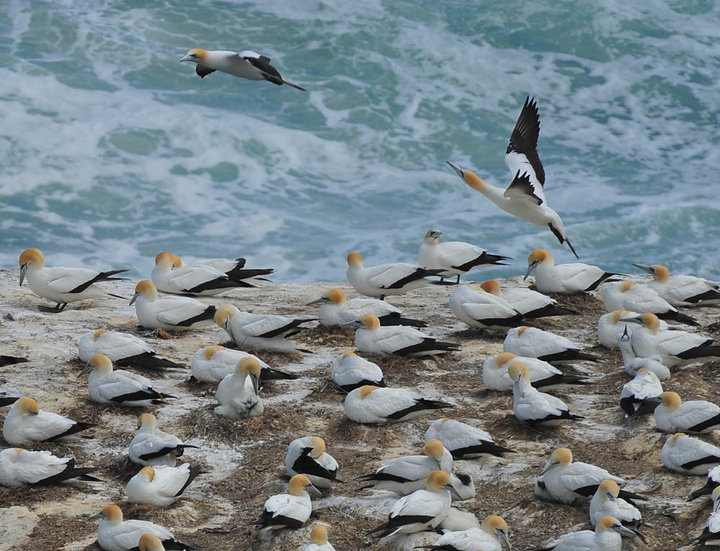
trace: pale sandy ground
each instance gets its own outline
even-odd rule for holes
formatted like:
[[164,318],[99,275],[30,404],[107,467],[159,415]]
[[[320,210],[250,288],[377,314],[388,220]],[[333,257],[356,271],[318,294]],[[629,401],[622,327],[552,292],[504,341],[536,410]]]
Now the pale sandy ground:
[[[289,356],[258,354],[274,367],[300,374],[298,380],[269,383],[264,389],[265,413],[260,420],[227,420],[212,413],[214,387],[186,384],[190,371],[169,371],[156,379],[158,387],[178,397],[170,403],[153,409],[164,429],[201,448],[187,451],[184,459],[206,470],[187,490],[183,499],[169,509],[146,509],[124,503],[124,479],[118,468],[134,433],[139,410],[102,406],[88,400],[86,378],[78,376],[76,339],[86,331],[110,327],[146,337],[162,356],[189,364],[190,356],[203,345],[227,342],[227,335],[217,326],[187,333],[175,340],[162,340],[138,330],[133,308],[119,298],[71,306],[60,314],[42,313],[36,307],[46,303],[18,284],[18,271],[0,271],[0,353],[27,356],[31,362],[0,368],[0,390],[34,396],[44,409],[99,423],[92,436],[71,444],[35,446],[62,456],[74,455],[81,466],[96,466],[102,483],[77,482],[49,488],[0,490],[0,550],[96,550],[97,523],[87,518],[109,503],[119,503],[128,518],[149,519],[172,528],[177,538],[205,550],[299,550],[309,539],[310,524],[318,521],[330,524],[330,539],[338,550],[385,548],[366,532],[383,522],[395,498],[391,493],[360,491],[357,477],[376,468],[382,459],[421,451],[424,431],[437,414],[390,426],[361,426],[346,420],[341,397],[329,383],[329,362],[335,355],[353,348],[353,333],[316,328],[299,335],[296,342],[315,353]],[[620,388],[628,379],[621,370],[620,354],[598,347],[594,328],[603,304],[593,296],[561,298],[560,302],[583,313],[579,316],[537,321],[537,327],[554,330],[581,342],[604,359],[597,365],[582,363],[577,367],[593,378],[593,385],[559,393],[585,420],[553,430],[533,430],[519,424],[511,414],[512,395],[486,391],[480,378],[480,366],[486,357],[501,350],[503,335],[468,330],[453,318],[445,305],[452,288],[430,287],[391,300],[410,316],[429,321],[428,333],[463,344],[460,352],[427,360],[372,358],[384,368],[388,385],[413,387],[433,398],[447,399],[458,405],[445,413],[489,430],[498,442],[518,451],[504,458],[457,462],[456,470],[471,473],[478,488],[476,498],[459,505],[481,518],[492,513],[504,515],[510,527],[514,549],[533,549],[565,531],[587,528],[587,505],[575,507],[542,502],[533,495],[533,483],[551,451],[558,446],[571,447],[577,459],[596,463],[628,479],[628,489],[647,494],[649,501],[642,506],[649,549],[680,549],[702,531],[710,501],[685,502],[688,493],[704,484],[704,477],[690,477],[668,472],[661,465],[659,451],[666,436],[655,431],[652,417],[630,422],[624,420],[618,405]],[[320,434],[340,464],[339,477],[345,480],[315,501],[313,517],[306,527],[265,540],[251,526],[269,495],[285,491],[284,457],[287,444],[295,437]],[[304,305],[335,284],[267,284],[263,288],[231,292],[224,298],[206,300],[216,305],[227,301],[247,310],[313,316],[315,309]],[[719,402],[717,361],[689,367],[675,374],[664,387],[679,391],[686,399],[701,398]],[[717,309],[694,310],[703,323],[702,332],[718,336]],[[108,287],[113,292],[131,298],[135,283],[127,280]],[[436,536],[428,535],[407,545],[433,541]]]

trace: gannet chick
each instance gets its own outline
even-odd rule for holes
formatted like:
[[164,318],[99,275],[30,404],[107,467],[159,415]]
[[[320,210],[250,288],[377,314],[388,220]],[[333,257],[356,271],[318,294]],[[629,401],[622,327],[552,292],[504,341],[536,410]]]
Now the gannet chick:
[[506,521],[498,515],[488,515],[483,521],[481,527],[473,527],[460,531],[448,531],[438,538],[432,546],[424,546],[424,548],[440,551],[501,551],[504,545],[509,551],[513,550],[509,541],[509,533]]
[[557,301],[541,293],[525,287],[508,287],[504,292],[496,280],[488,280],[481,283],[480,287],[487,292],[504,299],[516,310],[522,314],[525,319],[532,319],[563,315],[577,315],[577,312],[569,309],[557,306]]
[[85,333],[78,341],[78,355],[81,361],[87,363],[94,354],[101,353],[109,357],[114,365],[150,369],[159,369],[168,367],[177,368],[183,367],[182,365],[157,355],[155,350],[147,343],[134,335],[103,329]]
[[720,465],[709,470],[707,474],[707,480],[705,485],[697,490],[693,491],[688,498],[688,502],[705,495],[710,495],[716,487],[720,486]]
[[346,274],[348,282],[358,293],[371,297],[377,297],[383,300],[386,296],[399,295],[433,282],[425,279],[425,277],[438,275],[444,270],[436,269],[427,269],[405,263],[391,263],[368,267],[363,266],[362,257],[357,253],[352,252],[347,257],[348,269]]
[[93,298],[103,298],[109,296],[120,298],[94,286],[97,282],[122,280],[111,276],[128,271],[126,269],[98,272],[93,270],[82,268],[59,267],[45,268],[45,260],[43,255],[37,248],[31,248],[24,251],[19,257],[20,273],[20,287],[26,277],[30,288],[36,295],[56,303],[55,311],[61,312],[70,303]]
[[108,505],[99,513],[92,516],[89,520],[100,518],[97,541],[102,551],[129,551],[138,547],[141,536],[145,534],[153,535],[160,539],[165,549],[191,549],[188,545],[177,541],[168,529],[148,521],[140,520],[131,520],[123,521],[123,512],[117,505]]
[[338,287],[327,291],[321,298],[309,303],[309,305],[320,303],[318,317],[321,324],[325,326],[343,326],[360,320],[363,315],[368,313],[377,316],[380,321],[381,325],[402,325],[418,327],[426,327],[427,323],[420,320],[402,317],[402,310],[384,301],[370,298],[354,298],[348,301],[344,292]]
[[668,437],[661,450],[661,459],[664,466],[670,470],[685,474],[702,476],[707,474],[709,470],[720,464],[720,448],[697,438],[689,436],[683,433],[677,433],[672,436]]
[[549,292],[570,294],[588,292],[596,289],[604,281],[617,273],[608,272],[596,266],[580,263],[554,264],[554,258],[550,252],[544,249],[536,249],[528,256],[528,267],[524,279],[527,279],[534,271],[535,275],[535,285],[541,293]]
[[315,524],[312,529],[310,537],[311,541],[303,546],[302,551],[335,551],[335,549],[328,541],[328,536],[326,526],[319,524]]
[[450,309],[457,319],[471,327],[492,328],[498,328],[515,327],[523,321],[523,315],[504,299],[486,291],[480,286],[463,285],[457,287],[447,300]]
[[513,353],[519,356],[531,357],[552,363],[556,362],[585,360],[590,361],[598,361],[598,357],[581,351],[582,347],[571,340],[551,332],[542,330],[534,327],[523,326],[510,329],[507,334],[503,344],[503,351]]
[[165,548],[162,542],[158,537],[151,534],[145,534],[140,537],[138,545],[139,551],[165,551]]
[[446,418],[442,418],[433,422],[425,433],[425,442],[435,439],[439,440],[451,452],[453,459],[472,459],[484,456],[504,457],[504,454],[510,452],[514,454],[514,450],[496,444],[490,434],[483,430],[458,421]]
[[325,441],[321,438],[316,436],[306,436],[294,440],[289,444],[285,459],[285,465],[289,475],[304,474],[316,488],[327,488],[337,480],[338,463],[332,456],[325,451],[326,447]]
[[483,249],[475,245],[463,242],[439,242],[442,232],[437,229],[431,228],[426,234],[418,252],[418,262],[420,266],[429,269],[440,269],[445,270],[438,275],[443,279],[455,276],[458,285],[461,276],[476,268],[492,265],[506,265],[502,261],[510,258],[504,256],[489,254]]
[[153,414],[145,412],[139,416],[137,425],[138,429],[129,446],[128,454],[131,461],[137,464],[147,466],[167,466],[174,467],[176,463],[176,458],[182,456],[186,448],[198,448],[198,446],[187,444],[175,436],[159,429],[157,419]]
[[301,527],[309,518],[312,511],[312,504],[308,490],[320,496],[320,491],[313,486],[308,477],[301,473],[292,477],[288,485],[288,493],[273,495],[266,500],[263,512],[255,522],[256,529],[265,531],[289,528],[296,529]]
[[628,329],[628,324],[626,323],[624,332],[620,340],[619,346],[623,360],[624,367],[626,372],[633,376],[641,369],[645,369],[655,374],[660,381],[665,381],[671,378],[671,370],[662,363],[662,357],[659,355],[654,355],[650,357],[637,357],[632,347],[630,335]]
[[539,425],[556,426],[568,420],[577,420],[584,418],[570,413],[567,405],[560,399],[545,393],[540,392],[533,388],[530,382],[530,375],[528,369],[522,362],[514,361],[508,368],[509,375],[513,382],[513,410],[517,420],[533,425]]
[[657,376],[652,372],[644,368],[640,368],[636,373],[634,379],[623,386],[620,396],[620,405],[626,417],[652,412],[662,402],[661,397],[663,390],[661,382]]
[[376,364],[356,355],[354,352],[348,351],[334,358],[331,365],[331,378],[336,386],[346,392],[348,392],[365,385],[372,385],[378,387],[385,387],[384,375],[380,367]]
[[261,367],[260,381],[294,379],[298,378],[295,374],[288,373],[272,368],[258,357],[243,351],[226,348],[220,345],[211,345],[198,349],[191,359],[191,371],[194,378],[199,381],[219,383],[224,377],[234,372],[240,360],[246,357],[252,357],[258,360]]
[[698,400],[683,402],[679,394],[668,390],[660,395],[662,402],[655,408],[654,415],[657,428],[662,431],[672,433],[679,432],[704,433],[720,429],[720,406],[704,400]]
[[706,522],[706,526],[702,533],[696,540],[700,543],[702,547],[716,547],[720,546],[720,488],[716,487],[712,492],[712,511]]
[[189,50],[180,62],[190,61],[196,63],[196,74],[202,78],[214,72],[219,71],[250,80],[265,80],[277,85],[286,85],[304,91],[305,89],[283,77],[270,63],[271,59],[268,57],[249,50],[239,52],[220,50],[209,50],[198,48],[194,48]]
[[699,326],[696,320],[687,315],[683,314],[658,295],[656,291],[647,285],[627,280],[604,284],[600,289],[601,297],[608,312],[623,309],[642,314],[651,312],[661,319],[693,326]]
[[47,442],[67,438],[96,425],[92,423],[79,423],[61,415],[41,410],[37,401],[28,397],[20,397],[11,407],[5,418],[3,425],[3,436],[7,443],[13,446],[29,445],[38,442]]
[[258,360],[253,357],[247,357],[240,360],[234,373],[223,378],[219,384],[215,396],[219,405],[213,409],[216,414],[231,418],[258,417],[262,415],[264,408],[262,400],[258,397],[259,381],[261,370]]
[[110,359],[103,354],[95,354],[90,360],[87,366],[81,371],[80,376],[90,372],[88,380],[88,389],[91,400],[101,403],[140,407],[152,404],[162,404],[164,398],[175,398],[170,395],[161,393],[153,389],[151,381],[143,376],[123,370],[114,370]]
[[428,399],[413,391],[402,388],[379,388],[368,384],[352,391],[346,396],[344,404],[346,415],[354,422],[367,424],[397,422],[405,421],[437,409],[453,407],[455,405],[445,402]]
[[457,350],[459,345],[449,342],[440,341],[412,327],[398,326],[381,326],[378,318],[371,314],[364,314],[361,319],[363,326],[357,329],[355,335],[355,345],[360,352],[380,354],[394,354],[402,356],[411,356],[416,357],[437,354]]
[[527,368],[530,375],[530,381],[535,388],[550,389],[562,388],[571,385],[583,385],[589,382],[587,378],[573,375],[566,375],[560,370],[548,362],[534,358],[519,356],[509,352],[503,352],[487,358],[483,363],[482,370],[482,379],[488,389],[499,391],[512,391],[513,382],[508,373],[508,367],[514,361],[521,361]]
[[691,275],[685,275],[671,276],[669,270],[664,266],[658,265],[645,266],[637,263],[633,265],[653,275],[655,279],[647,284],[656,291],[664,299],[673,306],[678,307],[682,306],[691,307],[720,304],[720,284]]
[[88,474],[94,472],[95,468],[76,468],[74,458],[59,458],[47,451],[32,451],[19,448],[8,448],[0,452],[0,486],[13,487],[28,485],[51,485],[75,478],[87,481],[98,481],[98,479]]
[[565,534],[547,544],[541,551],[621,551],[622,545],[622,535],[636,536],[645,541],[645,537],[636,530],[626,527],[617,519],[611,516],[604,516],[598,521],[594,531],[586,530]]
[[624,499],[619,497],[620,490],[618,485],[614,480],[606,479],[600,483],[590,502],[589,511],[590,519],[592,526],[595,526],[602,517],[610,515],[619,520],[624,526],[629,527],[638,528],[641,522],[642,516],[639,509]]
[[145,466],[134,476],[128,482],[126,488],[127,499],[130,503],[154,505],[161,507],[167,507],[174,503],[201,471],[199,466],[191,468],[188,462],[176,467],[166,466]]
[[136,286],[134,295],[129,304],[135,304],[137,318],[140,325],[148,329],[158,329],[179,331],[195,328],[212,320],[216,310],[215,306],[204,304],[191,297],[173,296],[158,296],[157,289],[154,283],[149,280],[142,280]]

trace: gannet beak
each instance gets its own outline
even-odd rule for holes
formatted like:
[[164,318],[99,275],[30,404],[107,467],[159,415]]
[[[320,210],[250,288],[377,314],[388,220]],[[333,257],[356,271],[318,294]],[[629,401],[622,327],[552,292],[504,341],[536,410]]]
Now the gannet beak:
[[637,317],[633,318],[620,318],[619,321],[636,323],[642,325],[643,325],[643,322],[641,317]]
[[251,373],[249,374],[254,391],[256,395],[258,394],[259,386],[259,380],[258,378],[255,374]]
[[623,533],[633,536],[639,537],[643,542],[643,543],[647,543],[645,536],[638,531],[632,528],[627,527],[622,525],[618,525],[612,527],[616,532]]
[[508,534],[504,531],[500,530],[497,532],[500,538],[502,544],[503,544],[507,547],[508,551],[512,551],[512,547],[510,543]]
[[652,267],[644,265],[638,264],[633,263],[633,267],[634,266],[653,275],[654,275],[654,270]]
[[133,305],[135,302],[138,296],[138,293],[135,293],[133,297],[131,299],[129,303],[129,305]]
[[309,484],[307,487],[309,492],[313,493],[318,496],[322,496],[322,492],[312,484]]
[[26,263],[20,267],[20,272],[19,285],[22,286],[28,268],[28,264]]
[[86,374],[93,370],[93,366],[88,362],[80,373],[81,376]]
[[324,296],[320,298],[310,302],[305,305],[308,306],[309,306],[321,303],[325,303],[330,301],[331,300],[327,297]]
[[446,161],[447,163],[454,171],[460,178],[464,180],[464,171],[458,166],[449,161]]
[[456,496],[459,500],[462,500],[463,499],[458,492],[452,485],[453,484],[447,484],[446,486],[452,495]]
[[357,329],[363,327],[363,326],[362,322],[355,320],[354,321],[348,322],[341,325],[340,327],[346,328]]
[[185,56],[179,60],[179,62],[183,62],[187,61],[194,60],[196,56],[193,54],[192,54],[185,55]]
[[528,268],[525,275],[524,276],[523,280],[526,280],[532,273],[536,268],[539,263],[538,261],[534,261],[528,265]]
[[547,464],[542,471],[540,475],[541,476],[545,474],[548,470],[557,464],[557,462],[553,462],[548,464]]
[[103,517],[104,516],[102,511],[98,513],[91,516],[88,520],[95,520]]

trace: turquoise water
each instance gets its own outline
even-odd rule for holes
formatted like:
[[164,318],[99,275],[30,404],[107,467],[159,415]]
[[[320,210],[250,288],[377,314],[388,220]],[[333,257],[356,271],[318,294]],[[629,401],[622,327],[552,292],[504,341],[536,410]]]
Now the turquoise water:
[[[247,256],[249,265],[276,267],[278,281],[344,280],[346,253],[360,251],[368,265],[390,261],[416,261],[417,249],[428,227],[442,228],[445,239],[470,241],[516,259],[508,268],[482,271],[476,278],[522,273],[532,248],[549,248],[560,263],[574,259],[547,230],[513,218],[464,185],[444,163],[448,159],[477,172],[491,184],[505,187],[511,178],[503,159],[507,141],[526,94],[537,97],[541,116],[540,155],[545,166],[547,202],[559,212],[582,260],[616,271],[632,270],[631,262],[667,264],[671,270],[719,278],[720,191],[717,175],[720,164],[720,10],[713,1],[581,2],[364,1],[261,0],[254,2],[3,1],[0,26],[0,267],[16,267],[20,251],[33,245],[44,251],[48,264],[132,268],[135,276],[148,276],[157,251],[170,250],[184,257]],[[215,73],[201,80],[181,58],[190,47],[259,51],[271,57],[279,71],[309,92]]]

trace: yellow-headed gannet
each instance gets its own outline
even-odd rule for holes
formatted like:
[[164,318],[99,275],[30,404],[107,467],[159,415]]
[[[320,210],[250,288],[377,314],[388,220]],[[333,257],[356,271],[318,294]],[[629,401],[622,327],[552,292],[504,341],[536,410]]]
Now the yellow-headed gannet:
[[535,275],[535,285],[541,293],[552,292],[569,294],[587,292],[594,290],[606,279],[616,274],[611,272],[607,272],[601,268],[583,263],[571,263],[555,265],[553,254],[543,248],[532,251],[528,258],[528,267],[524,278],[527,279],[534,271]]
[[67,417],[40,409],[37,401],[29,397],[22,397],[14,402],[6,416],[3,425],[3,436],[7,443],[13,446],[29,445],[38,442],[54,441],[72,436],[79,432],[96,426],[92,423],[79,423]]
[[430,546],[424,546],[424,548],[440,551],[502,551],[504,545],[510,551],[512,550],[509,538],[509,531],[506,521],[498,515],[488,515],[483,521],[480,527],[473,527],[460,531],[447,531]]
[[289,444],[285,459],[286,468],[289,475],[304,474],[316,488],[327,488],[337,480],[338,463],[332,456],[325,451],[326,447],[325,441],[321,437],[313,436],[306,436],[294,440]]
[[671,391],[661,393],[661,403],[654,409],[654,416],[657,428],[663,432],[676,433],[674,432],[704,433],[720,429],[720,406],[704,400],[695,400],[683,402],[679,394]]
[[311,541],[303,546],[302,551],[335,551],[335,548],[329,543],[327,529],[325,525],[317,524],[312,527],[310,537]]
[[620,521],[623,525],[638,528],[641,522],[642,516],[638,508],[624,499],[619,497],[620,489],[617,483],[607,478],[600,483],[590,502],[589,511],[591,524],[595,526],[602,517],[609,515],[614,517]]
[[254,357],[246,357],[239,361],[234,373],[226,376],[220,381],[215,395],[218,405],[213,409],[216,414],[231,418],[258,417],[262,415],[264,408],[262,400],[258,395],[259,381],[261,370],[258,360]]
[[174,296],[159,296],[155,284],[149,280],[142,280],[136,285],[135,293],[129,304],[135,304],[137,318],[140,324],[147,329],[180,330],[187,330],[198,326],[213,319],[216,310],[215,306],[204,304],[190,297]]
[[199,448],[197,446],[184,443],[180,438],[159,429],[157,419],[153,414],[145,412],[139,416],[137,425],[138,429],[129,446],[128,454],[131,461],[137,464],[147,466],[169,466],[174,467],[176,463],[176,458],[182,456],[186,448]]
[[635,374],[633,380],[625,384],[621,390],[620,399],[620,406],[625,413],[625,417],[651,412],[656,408],[661,401],[660,397],[663,392],[662,383],[654,373],[644,368],[639,368]]
[[509,287],[503,291],[497,280],[486,280],[479,285],[487,292],[504,299],[516,310],[522,314],[524,318],[530,319],[563,315],[577,315],[575,311],[558,306],[556,300],[526,287]]
[[682,313],[666,301],[652,288],[645,284],[639,284],[629,280],[621,281],[606,283],[600,289],[601,297],[608,311],[622,309],[640,313],[652,313],[661,319],[693,326],[700,326],[695,319]]
[[372,297],[377,297],[382,300],[387,296],[400,295],[433,282],[423,278],[429,276],[436,276],[443,271],[439,269],[428,269],[405,263],[391,263],[368,267],[363,266],[362,256],[354,252],[347,256],[348,269],[346,275],[348,281],[355,290],[361,294]]
[[151,534],[145,534],[140,537],[138,545],[139,551],[166,551],[162,541],[158,537]]
[[659,265],[646,266],[639,264],[632,264],[637,267],[652,274],[654,278],[648,285],[657,291],[659,295],[672,305],[676,307],[683,306],[690,307],[720,304],[720,284],[696,276],[684,275],[671,276],[669,271],[665,266]]
[[368,313],[377,316],[382,325],[404,325],[418,327],[424,327],[428,324],[421,320],[402,317],[402,313],[400,309],[384,301],[370,298],[353,298],[348,301],[344,292],[338,287],[327,291],[321,298],[309,303],[309,305],[320,303],[318,317],[321,324],[325,326],[343,326],[360,320],[363,315]]
[[655,355],[648,357],[638,357],[632,347],[631,338],[628,323],[625,321],[625,329],[619,343],[621,353],[625,370],[629,374],[633,376],[641,369],[645,369],[655,374],[660,381],[667,381],[671,376],[671,370],[662,363],[663,358],[659,355]]
[[134,476],[128,482],[126,486],[126,496],[130,503],[155,505],[161,507],[167,507],[174,503],[201,471],[199,465],[191,468],[189,463],[185,463],[176,467],[166,466],[145,466]]
[[[235,280],[256,279],[267,281],[260,276],[269,275],[275,271],[271,268],[261,269],[245,268],[246,258],[239,257],[234,259],[219,258],[195,260],[187,265],[192,266],[209,267],[222,272],[230,278]],[[175,255],[171,255],[173,269],[182,267],[186,265],[179,256]]]
[[459,285],[448,298],[448,306],[457,319],[471,327],[490,328],[505,328],[518,326],[524,319],[522,314],[503,298],[486,291],[480,286],[470,285]]
[[381,326],[379,319],[372,314],[364,314],[361,319],[363,326],[357,329],[355,335],[355,345],[360,352],[380,354],[394,354],[402,356],[421,356],[437,354],[457,350],[459,345],[449,342],[440,341],[412,327],[400,326]]
[[297,379],[296,375],[288,373],[272,368],[258,357],[243,351],[226,348],[220,345],[211,345],[200,348],[191,358],[191,374],[197,381],[218,383],[226,376],[234,372],[240,360],[246,357],[253,357],[258,360],[261,367],[260,381],[287,379]]
[[363,358],[357,355],[353,351],[348,351],[334,358],[331,365],[331,377],[335,385],[346,392],[348,392],[365,385],[371,385],[379,387],[385,387],[384,375],[381,369],[378,365]]
[[490,434],[483,430],[461,422],[447,418],[442,418],[433,422],[426,431],[424,437],[426,443],[433,439],[439,440],[450,452],[454,459],[472,459],[484,456],[504,457],[504,453],[515,451],[506,447],[496,444]]
[[78,355],[81,361],[87,363],[92,356],[97,353],[106,354],[115,365],[149,369],[166,368],[164,367],[182,368],[182,364],[177,363],[157,355],[153,347],[141,339],[133,335],[104,329],[100,329],[83,334],[78,341]]
[[522,362],[529,371],[530,381],[535,388],[552,389],[562,388],[568,385],[585,384],[589,382],[587,378],[574,375],[567,375],[548,362],[534,358],[519,356],[509,352],[503,352],[487,358],[483,363],[482,370],[482,378],[485,385],[488,389],[499,391],[512,391],[513,382],[508,373],[508,367],[515,360]]
[[644,536],[634,529],[626,527],[617,519],[611,516],[604,516],[596,524],[595,531],[585,530],[565,534],[547,544],[540,551],[622,551],[622,535],[638,537],[645,541]]
[[534,327],[523,326],[508,330],[503,346],[503,351],[513,353],[519,356],[532,357],[552,363],[557,362],[586,360],[591,361],[598,361],[598,357],[581,351],[582,347],[569,339],[551,332],[542,330]]
[[661,450],[661,459],[663,464],[667,469],[686,474],[700,476],[705,475],[714,467],[720,465],[720,448],[697,438],[689,436],[683,433],[677,433],[667,438]]
[[312,509],[312,503],[308,490],[320,496],[320,491],[313,486],[308,477],[301,473],[292,477],[288,483],[288,494],[277,494],[270,497],[265,501],[263,512],[255,522],[257,530],[275,530],[287,528],[298,529],[309,519]]
[[95,468],[76,468],[74,458],[59,458],[47,451],[32,451],[19,448],[8,448],[0,452],[0,486],[13,487],[27,485],[46,485],[59,483],[74,478],[89,481],[98,481],[98,479],[89,475]]
[[408,420],[436,409],[454,407],[454,405],[446,402],[428,399],[413,391],[402,388],[380,388],[369,385],[365,385],[350,392],[346,397],[344,403],[345,412],[349,419],[358,423],[370,424],[379,423],[399,422]]

